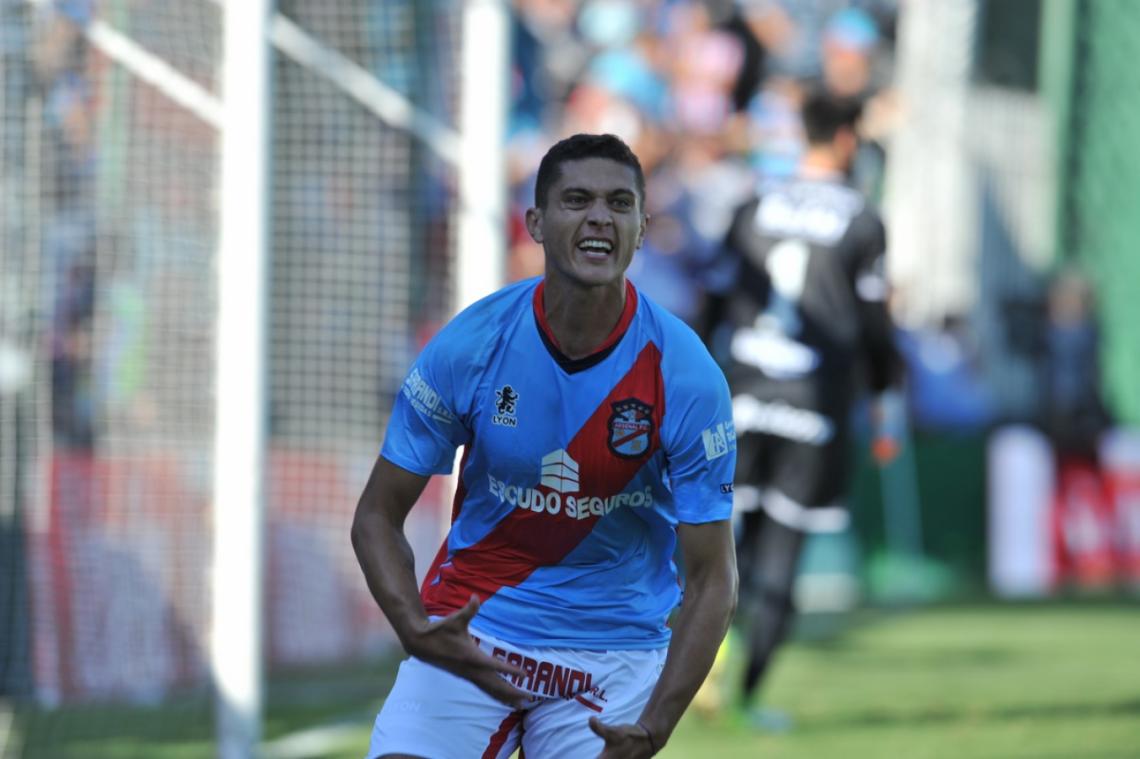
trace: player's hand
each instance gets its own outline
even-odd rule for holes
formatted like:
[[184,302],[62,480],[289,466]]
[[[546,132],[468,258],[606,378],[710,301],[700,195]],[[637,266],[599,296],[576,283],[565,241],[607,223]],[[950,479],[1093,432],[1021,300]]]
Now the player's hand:
[[479,609],[480,600],[473,594],[468,603],[462,608],[448,616],[429,623],[404,644],[409,654],[473,683],[485,692],[500,701],[514,707],[520,706],[530,698],[527,693],[515,687],[500,675],[521,675],[525,674],[520,668],[486,654],[471,638],[468,625]]
[[647,731],[639,723],[610,725],[601,722],[597,717],[590,717],[589,722],[590,729],[605,741],[605,746],[597,759],[641,759],[653,756],[655,752],[652,741]]
[[879,467],[886,467],[898,457],[901,447],[898,440],[889,435],[882,434],[875,437],[872,443],[871,448],[872,455]]
[[905,396],[899,391],[891,389],[880,394],[873,407],[872,417],[874,432],[871,448],[873,458],[880,467],[888,466],[899,456],[906,436],[907,416]]

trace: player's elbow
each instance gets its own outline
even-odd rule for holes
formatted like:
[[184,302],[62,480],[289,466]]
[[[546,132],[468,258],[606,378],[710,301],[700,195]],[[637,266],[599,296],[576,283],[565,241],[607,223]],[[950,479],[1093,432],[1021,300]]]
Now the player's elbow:
[[739,573],[734,560],[730,573],[730,581],[731,587],[730,591],[731,605],[734,612],[738,604],[740,582],[739,581]]
[[700,592],[709,599],[708,612],[715,617],[723,618],[726,625],[733,618],[738,604],[739,580],[736,564],[732,556],[728,556],[723,563],[708,572],[701,586]]
[[359,555],[363,541],[363,529],[359,522],[359,512],[353,520],[350,530],[350,541],[355,554]]
[[730,620],[734,617],[737,609],[739,597],[739,573],[734,560],[727,571],[727,588],[726,593],[727,619]]
[[362,502],[357,505],[350,529],[350,541],[357,556],[361,555],[367,545],[372,542],[370,536],[373,530],[368,515],[368,511]]
[[739,587],[739,575],[735,558],[735,552],[728,552],[715,574],[715,592],[720,601],[726,621],[730,621],[735,614],[738,605]]

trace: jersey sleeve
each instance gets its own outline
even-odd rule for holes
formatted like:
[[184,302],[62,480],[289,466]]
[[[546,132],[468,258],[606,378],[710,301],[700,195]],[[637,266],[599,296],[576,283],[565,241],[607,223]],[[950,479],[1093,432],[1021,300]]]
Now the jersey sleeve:
[[452,349],[453,344],[442,332],[429,342],[405,378],[396,399],[381,452],[382,457],[403,468],[419,475],[444,474],[451,471],[456,449],[467,442],[470,436],[458,406],[463,376],[462,363]]
[[889,284],[886,273],[886,236],[884,227],[877,215],[865,213],[858,216],[853,224],[854,239],[853,282],[861,328],[861,342],[866,355],[871,389],[878,393],[900,382],[902,371],[902,362],[895,345],[893,324],[888,309]]
[[725,376],[693,334],[691,344],[680,360],[670,361],[666,368],[674,377],[665,377],[666,387],[675,391],[667,394],[663,441],[665,446],[676,518],[683,523],[703,523],[730,518],[732,511],[733,483],[736,459],[736,441],[732,418],[731,400]]

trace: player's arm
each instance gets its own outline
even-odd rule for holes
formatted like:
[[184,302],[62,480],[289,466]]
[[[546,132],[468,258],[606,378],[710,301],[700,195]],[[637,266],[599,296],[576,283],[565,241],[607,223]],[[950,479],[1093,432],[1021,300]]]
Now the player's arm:
[[605,725],[595,718],[590,721],[593,729],[606,740],[606,748],[600,756],[604,759],[651,756],[664,746],[710,669],[735,609],[737,596],[737,573],[733,535],[730,519],[699,524],[679,524],[677,531],[686,577],[683,604],[674,620],[672,637],[663,671],[639,719],[632,725]]
[[877,393],[900,383],[902,372],[902,363],[895,346],[893,321],[889,309],[890,286],[886,269],[886,237],[882,221],[866,212],[853,222],[852,245],[854,256],[853,286],[860,331],[862,348],[868,360],[870,388]]
[[[857,301],[860,309],[864,351],[866,355],[870,389],[874,395],[871,407],[871,418],[873,430],[872,453],[879,465],[887,465],[897,457],[905,435],[907,420],[903,393],[905,366],[895,344],[894,329],[885,298],[870,298],[864,291]],[[882,286],[885,292],[887,287],[884,277]]]
[[880,465],[886,465],[897,456],[905,434],[906,418],[902,391],[905,373],[905,365],[896,347],[894,326],[889,309],[890,285],[886,274],[885,259],[886,236],[882,222],[875,215],[865,214],[858,219],[855,239],[856,263],[854,283],[855,302],[858,310],[862,346],[866,359],[870,389],[876,396],[871,405],[873,431],[872,453]]
[[518,704],[526,696],[500,677],[499,673],[519,674],[517,669],[482,652],[469,636],[467,626],[480,605],[474,595],[465,607],[442,619],[430,621],[420,598],[414,572],[414,555],[403,530],[406,517],[426,486],[429,478],[404,469],[379,456],[357,505],[351,532],[352,545],[370,591],[392,626],[407,653],[468,680],[499,700],[512,704]]

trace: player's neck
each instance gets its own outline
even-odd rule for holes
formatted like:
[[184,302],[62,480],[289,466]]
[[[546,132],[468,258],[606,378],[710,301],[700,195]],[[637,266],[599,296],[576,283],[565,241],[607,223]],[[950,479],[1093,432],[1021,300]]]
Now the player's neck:
[[811,146],[803,155],[799,163],[798,174],[801,178],[810,179],[828,179],[841,178],[845,172],[845,166],[834,149],[829,146]]
[[546,277],[543,293],[543,306],[545,319],[562,353],[570,359],[579,359],[590,355],[603,345],[621,319],[626,301],[626,283],[624,278],[615,283],[591,287],[585,287]]

